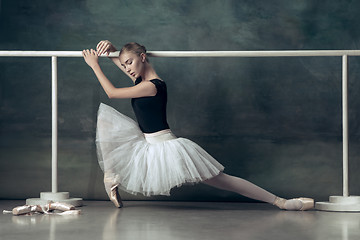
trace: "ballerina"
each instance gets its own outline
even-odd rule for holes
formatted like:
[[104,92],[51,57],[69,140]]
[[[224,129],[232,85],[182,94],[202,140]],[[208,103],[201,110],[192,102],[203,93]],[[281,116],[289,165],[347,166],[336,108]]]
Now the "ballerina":
[[146,196],[157,195],[169,195],[172,188],[187,183],[203,183],[221,189],[234,192],[250,198],[272,204],[282,209],[291,210],[307,210],[314,207],[314,200],[310,198],[296,198],[288,200],[277,196],[265,190],[246,180],[223,173],[224,167],[197,144],[185,138],[177,137],[171,132],[166,116],[167,92],[166,83],[157,74],[154,68],[149,62],[146,53],[146,48],[138,43],[128,43],[121,49],[119,57],[110,59],[133,81],[134,86],[123,88],[115,88],[103,72],[98,61],[98,56],[117,51],[114,45],[108,40],[98,42],[96,50],[90,49],[83,50],[83,56],[85,61],[92,70],[109,98],[131,98],[132,106],[136,116],[137,122],[115,110],[111,107],[101,103],[98,112],[96,140],[98,158],[99,164],[104,173],[104,181],[105,189],[111,201],[118,207],[123,206],[119,192],[119,188],[133,194],[141,193]]

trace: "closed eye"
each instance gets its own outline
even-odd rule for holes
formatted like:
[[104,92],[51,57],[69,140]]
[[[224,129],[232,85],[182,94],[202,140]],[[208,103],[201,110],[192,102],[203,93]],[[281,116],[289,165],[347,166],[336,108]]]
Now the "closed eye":
[[131,59],[129,59],[125,61],[125,64],[129,65],[132,64],[133,60]]

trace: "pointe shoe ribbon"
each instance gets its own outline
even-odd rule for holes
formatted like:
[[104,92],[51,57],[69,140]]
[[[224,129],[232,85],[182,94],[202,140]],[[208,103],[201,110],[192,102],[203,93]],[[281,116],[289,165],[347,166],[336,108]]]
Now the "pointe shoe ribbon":
[[274,205],[281,209],[285,209],[285,205],[284,207],[286,200],[286,199],[278,197],[277,196],[273,204]]

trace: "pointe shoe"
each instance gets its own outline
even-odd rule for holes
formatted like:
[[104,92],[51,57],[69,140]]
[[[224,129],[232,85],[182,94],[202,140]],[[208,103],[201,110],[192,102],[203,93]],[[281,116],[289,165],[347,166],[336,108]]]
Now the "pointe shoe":
[[19,215],[28,214],[32,212],[32,206],[28,205],[23,205],[25,206],[20,206],[13,208],[12,212],[14,216],[15,215]]
[[[314,208],[314,199],[309,198],[305,198],[301,197],[302,198],[296,198],[287,200],[282,198],[277,197],[274,202],[273,205],[275,205],[281,209],[289,210],[302,211],[308,210]],[[297,201],[301,203],[301,207],[298,207],[296,203],[296,205],[289,204],[290,201]],[[288,205],[287,203],[288,201]]]
[[123,206],[123,205],[120,195],[118,191],[118,186],[116,185],[111,188],[110,197],[110,199],[114,204],[117,208],[122,208]]
[[301,201],[302,205],[302,207],[298,210],[303,211],[314,208],[314,199],[308,198],[297,198],[293,200],[297,200]]
[[49,203],[49,207],[48,205],[49,210],[59,210],[64,211],[75,210],[75,207],[73,205],[65,203],[57,202],[53,202],[55,203]]
[[13,208],[12,212],[14,216],[15,215],[21,215],[30,214],[38,212],[38,213],[42,213],[44,212],[40,205],[25,205],[24,206],[20,206]]

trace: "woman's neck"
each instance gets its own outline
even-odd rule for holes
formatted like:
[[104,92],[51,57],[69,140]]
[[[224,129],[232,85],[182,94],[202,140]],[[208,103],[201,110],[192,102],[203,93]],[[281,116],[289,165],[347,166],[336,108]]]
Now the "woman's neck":
[[145,67],[144,72],[141,76],[142,80],[145,81],[159,78],[159,77],[154,69],[149,63],[145,63]]

